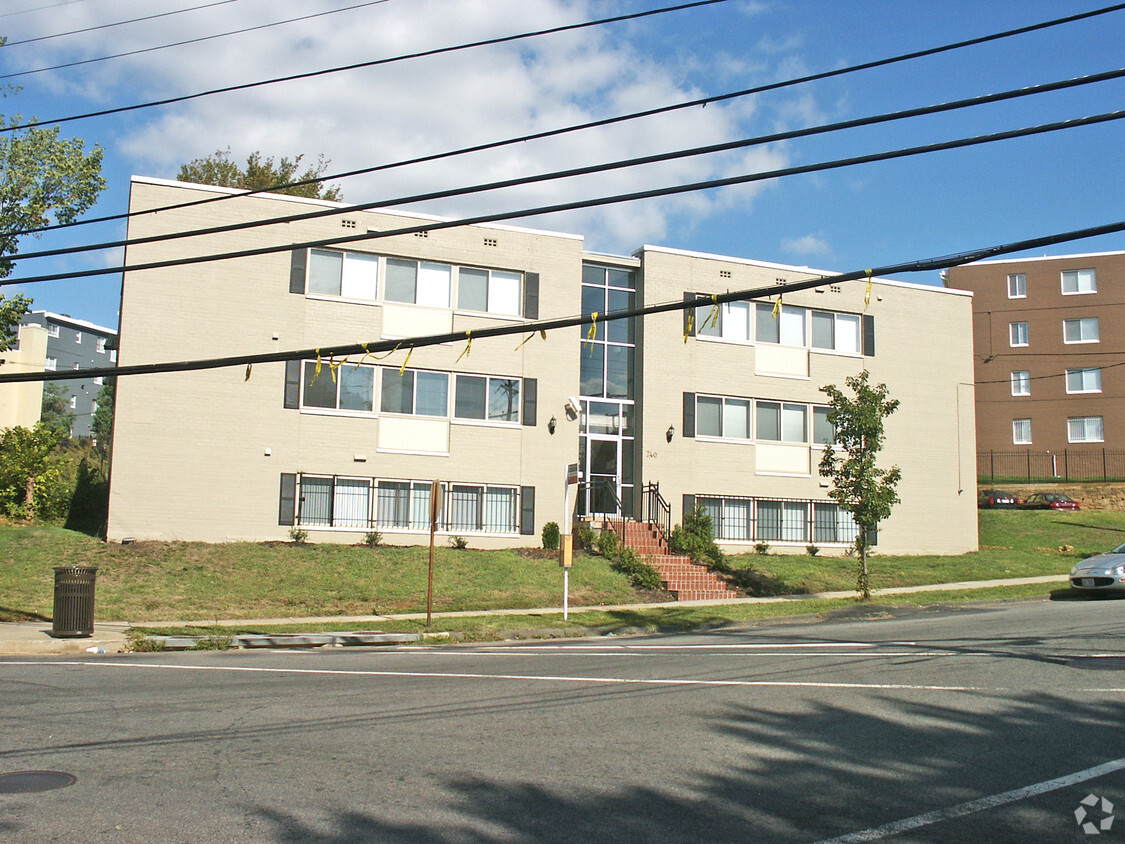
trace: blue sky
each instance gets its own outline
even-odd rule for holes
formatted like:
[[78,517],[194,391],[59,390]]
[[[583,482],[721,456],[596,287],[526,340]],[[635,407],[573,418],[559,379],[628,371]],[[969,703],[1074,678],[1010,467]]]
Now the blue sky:
[[[324,155],[339,172],[802,76],[992,33],[1098,7],[1099,2],[822,0],[729,0],[714,6],[430,58],[424,58],[62,125],[62,133],[104,147],[107,189],[89,217],[125,213],[131,174],[174,179],[180,164],[229,146],[238,161],[255,149],[267,156]],[[643,243],[842,271],[885,265],[1122,220],[1124,126],[1118,121],[1034,137],[744,186],[525,220],[524,225],[583,234],[589,250],[627,254]],[[1125,10],[1088,20],[937,56],[552,140],[341,181],[345,200],[357,202],[548,171],[888,112],[1116,69],[1122,65]],[[667,5],[659,0],[388,0],[318,18],[81,66],[7,78],[23,89],[3,102],[6,111],[48,119]],[[410,207],[448,217],[526,207],[806,164],[1113,111],[1125,104],[1125,81],[1116,81],[969,110],[592,177]],[[0,32],[11,42],[42,39],[0,48],[0,75],[137,50],[355,5],[363,0],[238,0],[122,26],[103,25],[204,4],[204,0],[11,0],[0,15]],[[121,264],[119,251],[23,261],[12,278],[69,271],[75,280],[3,288],[33,295],[36,307],[116,327],[119,276],[81,277],[82,270]],[[23,252],[123,238],[124,224],[107,222],[23,239]],[[1049,254],[1125,249],[1125,234],[1054,246]],[[937,272],[903,277],[938,284]],[[83,34],[44,38],[80,28]]]

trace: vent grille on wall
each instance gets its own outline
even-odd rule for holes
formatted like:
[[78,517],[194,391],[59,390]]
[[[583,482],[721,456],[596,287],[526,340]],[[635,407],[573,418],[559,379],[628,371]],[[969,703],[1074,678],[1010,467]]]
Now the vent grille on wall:
[[341,225],[343,228],[354,229],[358,226],[355,220],[345,219],[341,219]]
[[430,232],[426,231],[422,231],[418,232],[415,232],[413,236],[423,238],[428,238]]
[[493,238],[484,238],[484,245],[487,247],[497,247],[498,243],[497,239]]
[[732,277],[731,270],[720,270],[720,277],[728,279]]

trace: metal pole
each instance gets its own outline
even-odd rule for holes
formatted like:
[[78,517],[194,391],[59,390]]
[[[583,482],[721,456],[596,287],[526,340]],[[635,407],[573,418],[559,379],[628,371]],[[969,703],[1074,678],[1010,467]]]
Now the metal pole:
[[[569,497],[570,479],[568,473],[564,480],[564,509],[563,524],[566,529],[564,534],[571,535],[571,526],[569,519]],[[563,615],[564,622],[568,620],[569,569],[564,566]]]

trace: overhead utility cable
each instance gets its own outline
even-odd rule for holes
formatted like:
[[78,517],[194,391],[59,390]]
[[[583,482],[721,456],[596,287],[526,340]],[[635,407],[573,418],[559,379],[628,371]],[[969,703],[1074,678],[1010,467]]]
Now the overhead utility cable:
[[216,0],[209,3],[187,8],[149,15],[143,17],[97,25],[84,28],[25,39],[17,41],[7,41],[4,46],[8,48],[19,45],[44,41],[66,36],[80,34],[112,28],[133,23],[142,22],[228,4],[241,1],[239,0]]
[[[950,44],[760,86],[641,111],[512,138],[341,173],[293,182],[281,183],[239,195],[262,193],[324,182],[504,147],[661,114],[683,109],[752,95],[936,54],[1060,25],[1088,17],[1125,9],[1124,2],[1106,8]],[[134,216],[229,200],[230,195],[190,201],[148,210],[76,220],[72,222],[13,232],[13,236],[129,218]]]
[[88,0],[60,0],[60,2],[51,3],[45,5],[12,11],[0,12],[0,18],[10,17],[33,13],[50,9],[82,2],[88,2]]
[[546,35],[572,31],[724,2],[729,0],[694,0],[679,5],[561,26],[513,35],[497,37],[459,45],[443,47],[402,55],[252,82],[228,86],[149,102],[117,107],[98,111],[0,128],[0,133],[30,128],[41,123],[54,124],[133,111],[188,101],[212,95],[251,89],[283,82],[290,82],[412,59],[444,54],[485,46],[489,46]]
[[104,56],[70,62],[46,67],[41,67],[0,75],[0,80],[59,70],[157,51],[174,47],[183,46],[266,29],[291,23],[298,22],[388,2],[388,0],[368,0],[349,6],[327,10],[297,17],[175,42]]
[[950,102],[749,138],[552,172],[419,194],[396,197],[302,213],[129,239],[22,253],[15,256],[19,261],[135,245],[153,243],[303,221],[386,207],[399,206],[575,177],[733,150],[944,112],[1125,77],[1125,68],[1108,72]]
[[704,190],[907,157],[1108,122],[1125,118],[1125,110],[1014,130],[812,164],[596,198],[512,211],[494,212],[460,219],[429,222],[395,229],[228,252],[73,272],[0,280],[0,287],[94,276],[175,267],[291,251],[295,249],[335,246],[396,236],[504,221],[566,211],[585,209]]
[[630,318],[638,318],[763,297],[770,297],[826,285],[895,274],[929,271],[973,262],[1001,255],[1036,249],[1060,243],[1125,231],[1125,220],[1113,223],[949,255],[782,284],[772,284],[768,286],[595,314],[569,317],[395,340],[391,340],[205,359],[76,370],[0,374],[0,383],[55,380],[72,380],[97,376],[125,376],[202,370],[306,359],[324,360],[408,350],[481,338],[522,335]]

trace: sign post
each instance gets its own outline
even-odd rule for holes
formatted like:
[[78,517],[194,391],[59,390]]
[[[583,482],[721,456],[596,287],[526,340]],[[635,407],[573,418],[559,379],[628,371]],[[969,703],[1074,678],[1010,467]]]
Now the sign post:
[[581,474],[577,462],[567,465],[567,474],[564,492],[564,515],[562,523],[566,531],[560,536],[560,565],[563,569],[564,578],[563,601],[563,615],[564,621],[568,620],[569,570],[573,564],[573,539],[571,531],[572,523],[569,501],[569,492],[572,484],[578,484],[581,478]]
[[430,539],[426,626],[430,628],[432,619],[432,605],[435,539],[436,530],[442,509],[441,490],[441,485],[438,480],[434,480],[431,485],[430,494]]

